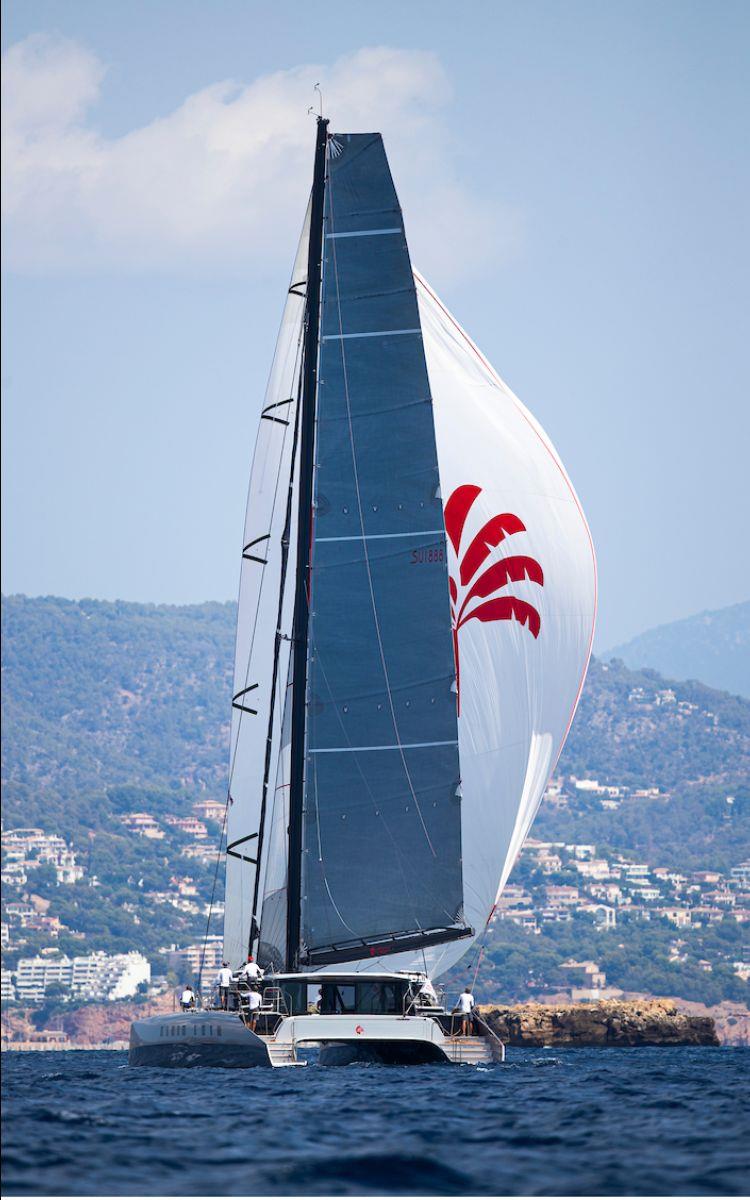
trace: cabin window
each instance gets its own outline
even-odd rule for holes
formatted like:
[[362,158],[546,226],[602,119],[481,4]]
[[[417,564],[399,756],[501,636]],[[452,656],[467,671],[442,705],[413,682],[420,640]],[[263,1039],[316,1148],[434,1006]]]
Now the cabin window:
[[400,990],[394,982],[369,981],[358,984],[358,998],[357,1011],[364,1014],[401,1014]]
[[344,984],[327,983],[322,986],[321,1013],[328,1014],[353,1013],[357,1011],[356,1002],[356,989],[354,985]]

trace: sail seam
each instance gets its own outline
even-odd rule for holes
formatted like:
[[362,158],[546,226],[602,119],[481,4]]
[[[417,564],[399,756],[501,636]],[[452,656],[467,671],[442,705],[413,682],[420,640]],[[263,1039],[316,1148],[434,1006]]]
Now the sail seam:
[[420,537],[430,535],[442,535],[444,531],[436,529],[434,530],[423,530],[392,533],[370,534],[363,533],[352,535],[348,535],[324,537],[319,537],[315,540],[319,543],[326,542],[339,542],[369,540],[387,539],[409,537]]
[[359,752],[380,751],[405,750],[417,748],[458,745],[458,738],[449,740],[412,743],[398,743],[390,745],[352,746],[308,749],[308,755],[328,753],[338,753]]
[[376,236],[396,234],[404,232],[400,227],[392,227],[394,228],[361,230],[346,232],[332,232],[326,234],[326,239],[337,239],[367,236]]
[[[324,335],[320,341],[343,340],[392,336],[397,336],[421,334],[421,328],[404,328],[402,329],[381,330],[377,331],[354,333],[343,333]],[[336,271],[335,265],[333,270]]]

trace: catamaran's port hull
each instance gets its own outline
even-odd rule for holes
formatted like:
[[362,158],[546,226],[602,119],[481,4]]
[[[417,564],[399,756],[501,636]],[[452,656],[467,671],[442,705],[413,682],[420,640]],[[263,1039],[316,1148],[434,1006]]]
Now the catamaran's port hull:
[[196,1067],[241,1068],[271,1066],[269,1052],[263,1040],[244,1026],[237,1014],[217,1012],[196,1012],[155,1017],[133,1022],[130,1034],[129,1065],[165,1068]]

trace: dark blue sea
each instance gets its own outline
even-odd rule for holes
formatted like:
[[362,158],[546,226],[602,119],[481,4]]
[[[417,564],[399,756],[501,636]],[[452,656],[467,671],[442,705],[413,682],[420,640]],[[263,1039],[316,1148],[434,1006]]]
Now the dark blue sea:
[[125,1053],[83,1052],[3,1053],[4,1193],[8,1195],[318,1195],[741,1194],[750,1192],[750,1050],[701,1048],[574,1050],[510,1050],[506,1066],[351,1067],[237,1071],[128,1068]]

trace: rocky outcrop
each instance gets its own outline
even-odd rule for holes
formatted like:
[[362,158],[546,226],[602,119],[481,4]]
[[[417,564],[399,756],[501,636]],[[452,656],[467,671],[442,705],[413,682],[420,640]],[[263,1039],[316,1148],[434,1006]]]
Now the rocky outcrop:
[[604,1001],[581,1004],[553,1005],[530,1003],[507,1007],[492,1005],[479,1006],[481,1015],[506,1045],[527,1046],[612,1046],[720,1045],[712,1017],[681,1012],[673,1001],[658,999],[647,1001]]

